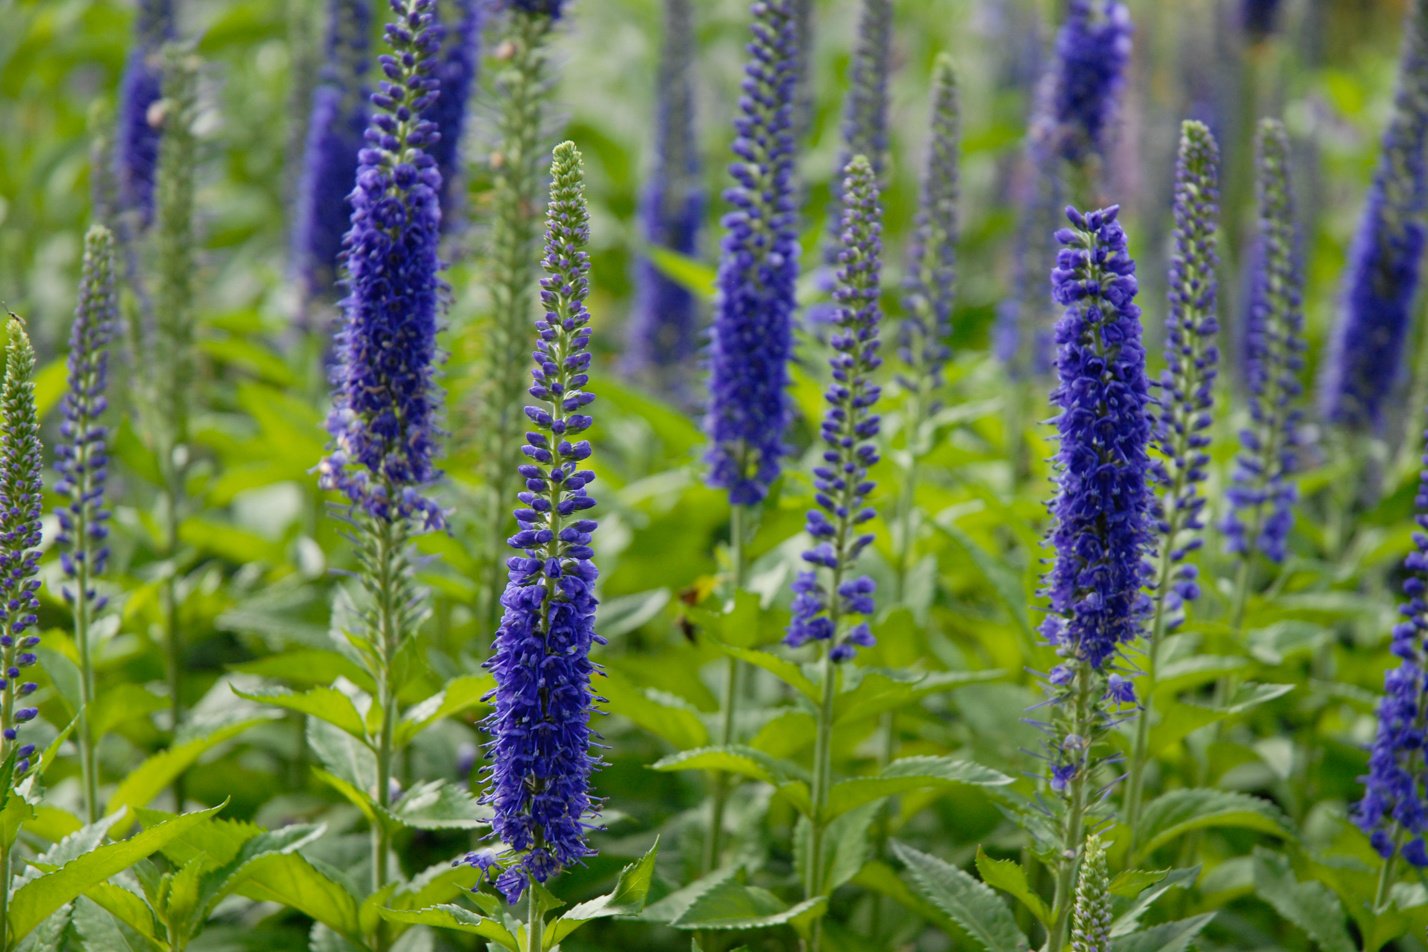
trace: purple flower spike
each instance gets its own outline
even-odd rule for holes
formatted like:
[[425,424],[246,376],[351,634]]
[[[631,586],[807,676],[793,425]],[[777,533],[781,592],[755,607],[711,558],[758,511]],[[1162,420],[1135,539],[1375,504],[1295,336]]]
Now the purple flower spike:
[[532,881],[541,883],[595,852],[585,841],[599,804],[590,795],[590,775],[600,762],[592,752],[594,736],[588,723],[596,700],[590,681],[598,669],[589,657],[592,645],[605,643],[596,632],[595,568],[590,542],[597,523],[586,515],[596,504],[586,489],[595,474],[581,467],[591,454],[590,442],[579,437],[593,424],[585,409],[595,398],[587,389],[590,329],[585,303],[588,292],[588,218],[580,153],[567,141],[554,151],[541,298],[547,312],[536,324],[538,336],[531,394],[539,403],[524,410],[532,426],[522,451],[530,461],[518,469],[525,485],[515,515],[520,529],[508,542],[522,553],[508,560],[509,580],[501,601],[504,609],[493,656],[486,664],[498,686],[489,697],[494,709],[483,724],[490,735],[487,802],[494,807],[493,834],[507,845],[510,861],[495,883],[511,903],[517,902]]
[[798,225],[793,126],[800,54],[797,47],[793,0],[755,0],[752,6],[753,34],[735,129],[735,160],[729,168],[735,183],[725,194],[732,208],[724,220],[726,231],[717,281],[718,297],[709,350],[710,395],[705,427],[711,444],[707,457],[710,485],[727,490],[733,505],[753,505],[762,501],[781,470],[785,431],[790,419],[787,385],[798,268]]
[[1330,422],[1353,429],[1370,430],[1381,428],[1384,412],[1407,370],[1408,337],[1421,280],[1422,261],[1428,229],[1428,2],[1415,0],[1406,23],[1395,104],[1364,212],[1350,252],[1343,312],[1332,337],[1321,385],[1321,411]]
[[313,95],[292,237],[293,252],[304,302],[318,300],[334,295],[344,237],[350,224],[351,210],[348,201],[354,182],[367,119],[365,76],[368,68],[372,12],[369,0],[329,0],[323,64]]
[[457,219],[457,198],[461,181],[461,146],[465,131],[470,96],[476,83],[480,59],[481,34],[485,9],[484,0],[456,0],[454,5],[460,16],[445,30],[445,45],[435,74],[441,94],[422,116],[435,126],[440,138],[428,149],[441,175],[441,186],[438,191],[444,226],[449,228]]
[[1386,673],[1384,696],[1379,706],[1377,733],[1371,749],[1367,775],[1359,779],[1366,785],[1363,798],[1351,809],[1351,818],[1370,838],[1373,847],[1387,860],[1398,851],[1415,867],[1428,866],[1425,835],[1428,831],[1428,767],[1425,763],[1425,707],[1428,703],[1428,451],[1423,456],[1424,468],[1416,500],[1418,533],[1414,536],[1415,548],[1405,561],[1404,599],[1399,611],[1403,620],[1392,630],[1392,653],[1399,659],[1397,667]]
[[173,0],[141,0],[135,24],[135,40],[124,69],[119,88],[118,127],[114,152],[115,173],[120,209],[135,211],[141,226],[146,228],[153,218],[155,175],[158,161],[162,119],[154,108],[162,96],[161,46],[176,37]]
[[390,521],[415,516],[429,528],[443,524],[443,511],[422,493],[439,475],[432,462],[438,432],[436,420],[439,397],[433,379],[441,281],[438,255],[440,174],[428,151],[439,133],[422,115],[439,94],[433,68],[441,37],[432,12],[436,0],[390,0],[397,21],[386,28],[393,54],[378,59],[385,77],[371,98],[375,109],[359,155],[350,229],[344,241],[349,278],[333,380],[333,406],[326,423],[332,438],[331,450],[319,468],[321,486],[339,491],[374,519]]
[[1119,0],[1070,0],[1067,15],[1056,40],[1057,62],[1052,89],[1051,118],[1054,128],[1054,150],[1070,163],[1082,164],[1092,156],[1105,156],[1108,131],[1112,122],[1130,58],[1132,39],[1132,24],[1128,8]]
[[1246,340],[1246,371],[1250,393],[1251,425],[1240,433],[1242,448],[1227,495],[1231,508],[1223,525],[1229,551],[1247,556],[1258,550],[1275,563],[1284,560],[1297,489],[1292,479],[1297,467],[1300,412],[1297,405],[1302,388],[1298,378],[1303,364],[1302,278],[1295,253],[1294,216],[1288,173],[1288,139],[1282,123],[1267,119],[1260,125],[1258,152],[1258,221],[1256,267]]

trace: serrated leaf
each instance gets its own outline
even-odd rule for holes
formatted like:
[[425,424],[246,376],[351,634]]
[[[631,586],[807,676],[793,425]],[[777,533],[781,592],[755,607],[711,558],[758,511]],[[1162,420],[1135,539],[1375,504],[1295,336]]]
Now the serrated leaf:
[[996,859],[988,856],[979,846],[975,861],[983,882],[1012,896],[1024,906],[1044,925],[1049,925],[1051,914],[1044,900],[1032,890],[1023,869],[1019,863],[1008,859]]
[[601,686],[600,691],[609,701],[609,711],[613,716],[626,718],[642,729],[666,741],[676,749],[685,750],[703,747],[710,743],[710,735],[697,709],[682,699],[671,695],[639,688],[617,673],[611,672]]
[[702,894],[679,916],[669,924],[676,929],[696,930],[745,931],[809,922],[823,914],[826,908],[826,897],[818,897],[789,906],[767,890],[724,880]]
[[1161,896],[1175,888],[1189,888],[1195,884],[1199,878],[1200,866],[1172,870],[1160,880],[1142,890],[1131,903],[1113,922],[1110,934],[1113,938],[1130,934],[1137,926],[1141,918]]
[[376,787],[376,759],[371,749],[360,743],[346,733],[320,720],[309,720],[307,727],[307,739],[310,749],[329,772],[360,791],[370,791]]
[[1142,816],[1140,829],[1141,843],[1136,853],[1136,859],[1150,855],[1161,846],[1191,831],[1212,827],[1234,827],[1254,830],[1285,838],[1291,833],[1288,819],[1272,802],[1243,793],[1193,788],[1170,791],[1150,803]]
[[299,693],[280,688],[270,688],[259,691],[247,692],[234,687],[233,692],[238,696],[253,702],[289,710],[319,719],[341,730],[360,741],[366,742],[365,725],[351,698],[340,690],[330,686],[312,688],[305,692]]
[[821,701],[821,692],[811,679],[806,676],[798,665],[780,656],[750,648],[726,644],[718,644],[719,649],[729,656],[769,672],[784,683],[793,688],[812,702],[816,704]]
[[162,945],[161,928],[148,904],[143,897],[110,882],[100,882],[86,889],[84,895],[117,919],[155,943]]
[[246,874],[234,890],[237,894],[256,901],[276,903],[295,910],[343,935],[355,938],[359,935],[357,899],[340,883],[320,870],[310,861],[298,853],[270,853],[255,860],[247,867]]
[[1158,925],[1144,931],[1113,938],[1111,945],[1112,952],[1186,952],[1196,937],[1214,917],[1215,913],[1207,913],[1196,917]]
[[475,935],[497,943],[504,948],[519,952],[519,947],[516,937],[502,925],[494,920],[480,916],[454,904],[444,904],[416,910],[408,910],[384,908],[379,911],[385,920],[413,925],[422,925]]
[[410,707],[396,726],[394,734],[394,743],[398,749],[403,748],[425,729],[435,723],[456,714],[484,704],[483,699],[495,686],[494,678],[488,674],[459,676],[448,681],[443,689],[433,696]]
[[893,843],[894,851],[906,867],[916,892],[954,920],[976,941],[990,952],[1027,952],[1030,948],[1028,940],[1018,927],[1009,909],[990,887],[955,866],[900,843]]
[[1171,869],[1153,870],[1130,869],[1121,871],[1112,879],[1108,890],[1114,895],[1128,899],[1135,898],[1144,890],[1163,881],[1170,873]]
[[678,753],[662,758],[650,767],[662,771],[705,770],[728,773],[764,782],[771,785],[805,815],[811,813],[812,807],[805,772],[797,765],[746,746],[731,745],[707,747]]
[[475,829],[489,826],[492,811],[481,804],[469,791],[444,781],[433,781],[416,785],[403,793],[398,802],[385,812],[392,820],[410,828],[429,830],[452,829]]
[[139,832],[129,839],[101,846],[25,884],[15,891],[10,904],[11,929],[17,938],[28,933],[53,912],[83,893],[90,887],[131,866],[139,860],[152,854],[188,829],[206,821],[224,807],[226,803],[207,810],[184,814]]
[[[264,718],[252,718],[230,724],[213,732],[207,736],[175,745],[153,756],[128,773],[111,795],[105,810],[106,814],[112,814],[125,807],[136,809],[147,806],[181,774],[195,763],[206,753],[222,743],[241,734],[252,726],[263,722]],[[128,817],[120,822],[117,832],[122,832],[128,827]]]
[[852,808],[888,797],[925,788],[952,785],[1001,786],[1014,782],[1012,778],[993,769],[971,762],[949,757],[919,756],[899,759],[890,764],[875,777],[850,779],[835,784],[830,792],[826,817],[833,818]]
[[586,922],[601,918],[638,915],[643,909],[653,880],[658,844],[657,840],[640,860],[622,869],[612,892],[573,906],[552,923],[548,930],[548,938],[551,943],[559,942]]
[[1271,905],[1280,915],[1303,931],[1325,952],[1355,952],[1356,948],[1346,926],[1344,909],[1337,896],[1321,882],[1299,882],[1285,857],[1257,848],[1254,853],[1254,882],[1256,895]]

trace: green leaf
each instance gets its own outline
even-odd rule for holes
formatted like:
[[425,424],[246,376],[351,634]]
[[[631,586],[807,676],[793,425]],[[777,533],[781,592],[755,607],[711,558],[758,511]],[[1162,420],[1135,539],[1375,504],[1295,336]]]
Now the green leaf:
[[1020,902],[1044,925],[1050,925],[1051,913],[1044,900],[1032,890],[1023,869],[1019,863],[1008,859],[996,859],[989,856],[979,847],[976,857],[976,865],[983,882],[1012,896]]
[[478,802],[476,798],[465,789],[444,781],[434,781],[415,785],[406,791],[386,814],[394,821],[410,828],[428,830],[453,829],[475,829],[489,826],[492,811]]
[[650,245],[644,249],[649,259],[662,274],[691,293],[706,301],[713,299],[716,276],[716,270],[705,262],[681,254],[675,251],[656,245]]
[[1013,778],[987,767],[971,762],[948,757],[919,756],[899,759],[890,764],[876,777],[850,779],[835,784],[830,792],[827,817],[831,818],[860,805],[903,793],[931,787],[954,785],[1001,786],[1013,783]]
[[821,692],[814,682],[805,675],[798,665],[786,659],[770,653],[754,649],[725,644],[719,644],[720,650],[734,658],[769,672],[816,704],[821,701]]
[[1139,895],[1142,891],[1163,881],[1171,871],[1170,869],[1152,870],[1129,869],[1118,873],[1109,884],[1109,891],[1114,895],[1124,898],[1133,898]]
[[104,688],[92,702],[91,732],[94,737],[102,737],[112,732],[123,724],[139,718],[143,718],[168,708],[168,701],[135,683],[122,682]]
[[1289,820],[1272,802],[1243,793],[1204,789],[1181,789],[1168,792],[1150,803],[1143,814],[1140,832],[1142,842],[1136,853],[1135,860],[1150,855],[1158,848],[1191,831],[1213,827],[1234,827],[1254,830],[1281,837],[1288,837],[1291,833]]
[[1357,952],[1347,928],[1344,909],[1338,898],[1327,886],[1319,882],[1298,882],[1286,857],[1257,848],[1254,852],[1254,882],[1256,895],[1271,905],[1280,915],[1303,931],[1325,952]]
[[1196,937],[1214,917],[1215,913],[1207,913],[1196,917],[1158,925],[1147,930],[1129,935],[1115,937],[1111,944],[1111,952],[1186,952]]
[[682,699],[667,693],[640,688],[613,670],[601,684],[600,691],[609,701],[609,710],[612,715],[625,718],[643,730],[664,740],[676,749],[685,750],[702,747],[710,743],[709,732],[695,707]]
[[494,688],[494,679],[490,674],[458,676],[447,682],[443,690],[431,697],[410,707],[395,728],[394,742],[399,750],[404,747],[429,726],[441,720],[483,704],[482,699]]
[[1030,949],[1028,940],[1018,927],[1009,909],[990,887],[958,868],[900,843],[893,843],[894,851],[906,867],[916,892],[954,920],[975,940],[990,952],[1025,952]]
[[686,930],[704,930],[739,931],[769,928],[786,925],[799,925],[811,921],[824,914],[827,898],[819,897],[790,906],[766,890],[737,883],[731,880],[721,880],[701,895],[669,925]]
[[1137,926],[1141,918],[1154,904],[1163,895],[1175,888],[1191,888],[1199,878],[1200,866],[1171,870],[1159,880],[1140,891],[1126,909],[1117,916],[1112,925],[1111,934],[1113,938],[1131,933]]
[[[882,807],[881,802],[872,802],[844,813],[829,823],[825,831],[821,873],[824,895],[831,895],[834,890],[856,877],[871,855],[871,845],[868,833]],[[808,838],[811,827],[806,817],[799,822],[795,859],[799,878],[805,878],[808,850]]]
[[[106,814],[112,814],[127,806],[136,809],[146,806],[171,784],[176,777],[197,762],[200,757],[220,744],[263,722],[265,718],[251,718],[221,727],[204,737],[178,744],[154,755],[131,771],[112,793],[105,810]],[[129,820],[126,816],[116,830],[121,833],[127,828]]]
[[443,904],[416,910],[382,908],[380,912],[383,918],[390,921],[414,925],[422,925],[470,934],[495,942],[504,948],[520,952],[520,948],[515,936],[502,925],[494,920],[480,916],[454,904]]
[[244,879],[233,889],[237,894],[256,901],[276,903],[295,910],[345,936],[356,938],[359,934],[357,899],[344,886],[315,867],[309,860],[297,853],[270,853],[255,860],[246,868]]
[[226,805],[226,803],[207,810],[184,814],[143,830],[128,839],[101,846],[21,886],[12,897],[10,905],[11,928],[16,938],[23,937],[53,912],[94,886],[159,850],[167,843],[194,826],[206,822]]
[[232,687],[234,694],[247,700],[304,714],[321,720],[334,726],[357,739],[366,742],[365,724],[350,697],[334,687],[314,687],[304,693],[297,693],[281,688],[271,688],[250,693]]
[[348,734],[320,720],[308,720],[306,735],[309,747],[329,772],[357,790],[363,792],[375,789],[377,769],[375,756],[372,750]]
[[991,586],[991,590],[1013,621],[1025,639],[1033,643],[1038,637],[1032,626],[1027,608],[1028,600],[1026,588],[1020,572],[1015,568],[987,553],[958,527],[940,518],[932,523],[966,555],[970,562]]
[[100,882],[86,889],[84,894],[114,917],[159,946],[163,945],[162,930],[148,904],[143,897],[112,883]]
[[812,808],[805,776],[801,768],[791,762],[773,757],[749,747],[731,745],[707,747],[678,753],[662,758],[650,767],[660,771],[706,770],[729,773],[770,784],[791,801],[802,813],[809,814]]
[[640,859],[622,870],[614,888],[610,893],[573,906],[559,917],[548,929],[548,938],[551,943],[559,942],[586,922],[601,918],[638,915],[644,908],[653,879],[658,845],[657,839],[647,853]]

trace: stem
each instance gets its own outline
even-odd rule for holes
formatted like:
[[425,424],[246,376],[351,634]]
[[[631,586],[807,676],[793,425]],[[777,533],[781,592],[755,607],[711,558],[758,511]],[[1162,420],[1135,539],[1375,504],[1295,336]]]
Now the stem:
[[[377,683],[377,702],[381,711],[381,726],[376,750],[377,782],[375,798],[380,811],[372,826],[373,893],[379,891],[389,879],[390,831],[382,812],[390,807],[394,760],[394,726],[399,714],[397,697],[392,679],[400,638],[400,551],[404,541],[396,523],[389,519],[373,517],[370,524],[375,536],[376,548],[375,559],[377,606],[376,646],[379,657],[378,671],[373,672]],[[379,921],[374,932],[374,948],[380,952],[387,948],[385,927]]]
[[[90,617],[88,552],[83,552],[85,558],[78,561],[76,567],[75,639],[79,657],[81,702],[77,727],[84,801],[87,823],[94,823],[99,819],[97,765],[95,742],[90,721],[91,707],[95,694],[95,681],[90,638]],[[80,507],[75,524],[76,539],[86,538],[87,530],[84,507]]]
[[[1053,902],[1053,923],[1045,952],[1062,952],[1066,943],[1073,903],[1075,876],[1084,835],[1086,804],[1089,784],[1090,761],[1089,746],[1082,752],[1081,762],[1071,782],[1071,798],[1066,817],[1060,861]],[[1089,744],[1092,696],[1090,671],[1083,661],[1077,673],[1078,683],[1073,732]]]
[[[176,739],[183,717],[182,688],[183,655],[177,594],[179,538],[179,509],[183,495],[183,468],[178,460],[179,444],[169,445],[165,467],[164,506],[164,556],[167,566],[161,590],[161,607],[167,683],[170,699],[171,736]],[[186,799],[183,771],[174,777],[171,787],[176,812],[181,812]]]
[[1126,798],[1126,824],[1129,830],[1129,846],[1132,854],[1137,844],[1140,816],[1144,798],[1144,783],[1148,754],[1152,700],[1156,685],[1159,657],[1167,626],[1165,608],[1166,593],[1174,564],[1170,556],[1170,540],[1174,539],[1174,516],[1172,516],[1172,531],[1168,533],[1161,555],[1151,632],[1144,668],[1144,684],[1131,761]]
[[[718,866],[721,857],[724,821],[730,784],[728,775],[721,772],[714,775],[710,804],[709,832],[706,838],[702,868],[707,874]],[[738,593],[744,587],[747,570],[747,553],[745,543],[745,518],[747,514],[744,506],[736,505],[731,511],[730,534],[731,582],[728,605],[731,610]],[[718,742],[722,747],[731,744],[735,735],[736,713],[743,664],[737,659],[730,656],[727,660],[720,707],[721,715]]]
[[1394,879],[1395,868],[1403,837],[1403,829],[1400,825],[1395,833],[1393,853],[1384,861],[1377,886],[1373,908],[1375,915],[1382,914],[1387,908]]
[[12,879],[12,860],[10,847],[0,845],[0,930],[4,930],[0,937],[0,948],[8,952],[13,946],[9,913],[9,907]]
[[[806,877],[806,896],[810,899],[823,894],[825,887],[823,876],[823,839],[825,832],[825,818],[831,785],[832,769],[831,755],[836,673],[831,656],[831,643],[823,651],[821,662],[822,689],[817,721],[812,786],[812,809]],[[807,945],[809,952],[820,952],[821,947],[823,916],[812,923],[810,940]],[[836,631],[836,609],[834,609],[835,626]]]
[[543,918],[539,907],[534,880],[528,890],[528,931],[527,952],[543,952],[544,948],[543,935]]

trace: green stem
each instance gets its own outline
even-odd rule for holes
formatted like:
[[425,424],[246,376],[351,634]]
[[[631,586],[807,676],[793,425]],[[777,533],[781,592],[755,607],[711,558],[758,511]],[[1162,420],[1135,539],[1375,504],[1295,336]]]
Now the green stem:
[[[397,652],[400,646],[400,615],[402,606],[397,602],[401,579],[400,551],[404,541],[396,523],[389,519],[371,518],[376,540],[376,569],[377,616],[376,647],[379,654],[379,667],[374,673],[377,684],[377,700],[381,713],[381,723],[376,750],[377,788],[374,792],[379,811],[372,828],[373,893],[379,891],[389,880],[390,830],[384,815],[391,803],[391,784],[394,773],[394,727],[400,713],[393,677]],[[381,952],[387,948],[386,929],[379,921],[374,932],[374,950]]]
[[[713,775],[710,805],[709,831],[706,838],[702,869],[707,873],[716,869],[721,859],[724,824],[730,781],[727,774],[720,772]],[[744,506],[737,505],[732,508],[730,527],[730,550],[731,570],[728,606],[731,611],[738,594],[744,587],[747,570],[747,548],[745,544],[745,520],[747,513]],[[721,700],[718,742],[722,747],[731,744],[735,736],[736,714],[740,691],[738,686],[742,676],[742,663],[735,658],[727,658]]]
[[1373,910],[1376,916],[1386,912],[1394,880],[1396,861],[1401,848],[1403,836],[1403,829],[1400,825],[1395,834],[1392,854],[1384,861],[1376,889]]
[[1152,700],[1156,686],[1160,652],[1166,632],[1166,595],[1174,566],[1170,554],[1171,541],[1174,537],[1174,525],[1164,541],[1161,554],[1151,632],[1145,659],[1141,706],[1138,716],[1126,796],[1126,824],[1129,831],[1129,848],[1133,852],[1137,844],[1140,817],[1144,799],[1145,768],[1148,762]]
[[534,880],[528,889],[528,931],[527,952],[544,952],[543,925],[543,918],[540,910]]
[[[1052,924],[1045,952],[1062,952],[1066,944],[1073,903],[1075,877],[1084,838],[1085,819],[1091,762],[1088,749],[1081,751],[1081,760],[1070,786],[1071,795],[1066,814],[1060,859],[1052,908]],[[1089,668],[1084,662],[1079,665],[1073,732],[1079,737],[1088,739],[1091,735],[1091,718],[1094,699]]]
[[[76,564],[75,638],[79,658],[81,702],[77,727],[86,821],[91,824],[99,820],[97,761],[94,738],[90,719],[95,690],[94,669],[90,639],[90,616],[88,552],[83,552],[84,557]],[[76,518],[75,539],[88,538],[84,506],[80,506]]]
[[[836,672],[831,655],[833,644],[824,647],[821,662],[822,691],[817,720],[811,797],[812,803],[807,869],[805,873],[806,897],[810,899],[822,895],[826,887],[823,876],[823,841],[826,830],[826,817],[832,773],[832,738],[834,703],[836,692]],[[821,952],[823,916],[813,921],[807,949],[811,952]],[[833,614],[836,631],[836,610]]]
[[[167,566],[161,589],[161,604],[167,687],[169,692],[171,737],[176,738],[183,720],[182,685],[183,649],[179,618],[177,587],[179,544],[179,510],[183,496],[183,469],[178,459],[179,445],[168,446],[164,484],[164,558]],[[184,773],[180,772],[174,777],[171,787],[176,812],[181,812],[186,799]]]

